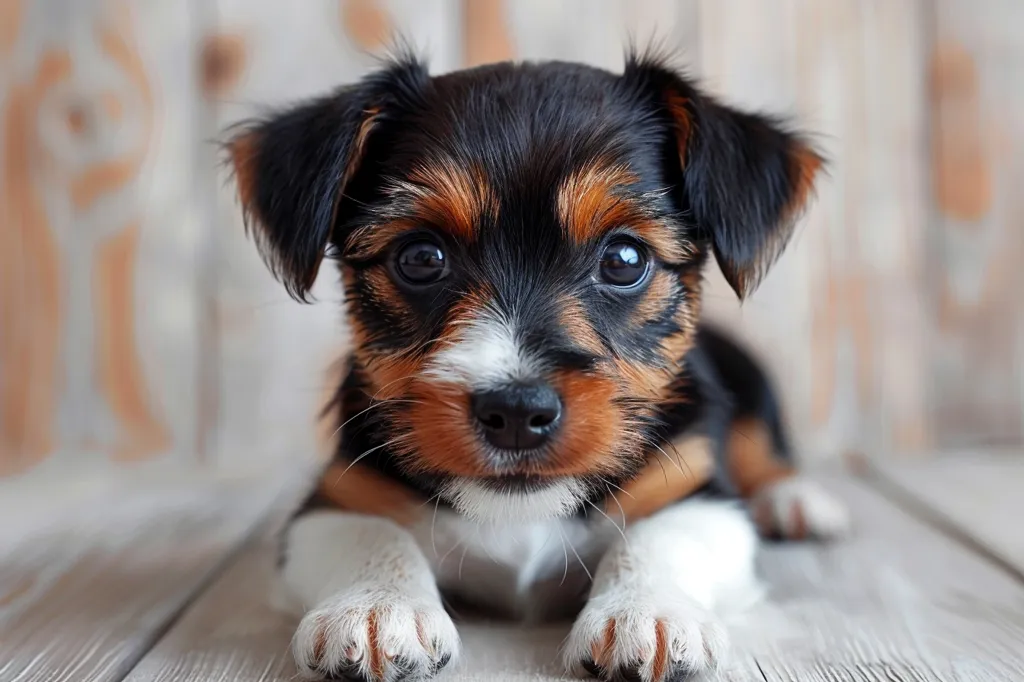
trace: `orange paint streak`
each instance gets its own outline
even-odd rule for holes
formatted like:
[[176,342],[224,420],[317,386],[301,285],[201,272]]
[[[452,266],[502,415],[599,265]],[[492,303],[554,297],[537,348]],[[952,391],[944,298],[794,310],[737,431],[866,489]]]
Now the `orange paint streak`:
[[342,0],[340,4],[340,11],[343,28],[347,34],[359,48],[369,51],[377,50],[386,44],[394,31],[390,16],[386,9],[376,0]]
[[154,455],[170,446],[170,435],[150,407],[150,397],[146,392],[141,360],[135,337],[133,273],[140,227],[133,224],[102,244],[97,251],[95,278],[96,295],[95,310],[97,321],[99,381],[103,391],[108,395],[112,409],[126,431],[122,444],[113,453],[114,458],[120,460],[135,460]]
[[464,32],[465,60],[466,66],[476,66],[481,64],[505,61],[513,59],[516,53],[506,20],[503,0],[464,0],[462,5],[464,16]]
[[454,237],[467,240],[474,240],[479,221],[486,219],[496,220],[499,208],[497,198],[480,168],[465,168],[452,161],[447,161],[421,166],[410,174],[411,183],[404,183],[402,187],[414,197],[418,211],[427,222],[451,232]]
[[100,105],[102,109],[111,120],[117,122],[123,118],[124,111],[123,104],[116,93],[112,92],[105,92],[100,95]]
[[210,98],[223,97],[236,87],[244,74],[247,52],[245,38],[239,35],[217,34],[206,37],[200,52],[200,75],[201,89],[205,97]]
[[0,56],[6,56],[12,51],[20,33],[23,11],[22,0],[0,0]]
[[72,201],[76,209],[83,210],[90,208],[97,199],[120,188],[129,183],[135,178],[139,168],[140,158],[135,157],[110,160],[97,164],[84,171],[73,180],[70,189]]
[[974,57],[963,45],[947,42],[938,44],[931,60],[931,96],[936,125],[932,125],[932,179],[939,208],[945,215],[969,224],[978,221],[988,213],[993,200],[992,165],[985,138],[986,124],[982,109],[982,95]]
[[55,411],[58,382],[62,308],[60,252],[53,236],[42,200],[29,173],[37,156],[37,125],[40,103],[50,89],[71,76],[71,60],[67,51],[55,50],[43,54],[32,82],[12,86],[8,92],[4,122],[3,186],[0,201],[4,214],[5,229],[0,230],[0,362],[4,377],[0,385],[0,474],[21,471],[44,458],[52,449],[51,419]]

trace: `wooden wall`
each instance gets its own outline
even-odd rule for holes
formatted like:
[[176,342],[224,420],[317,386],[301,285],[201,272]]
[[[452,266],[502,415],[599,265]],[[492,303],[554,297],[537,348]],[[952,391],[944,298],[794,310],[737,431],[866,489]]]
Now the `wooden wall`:
[[626,40],[663,42],[716,93],[737,104],[792,114],[813,131],[833,162],[792,247],[758,293],[740,309],[717,273],[712,273],[711,311],[764,355],[782,384],[804,457],[825,459],[854,448],[890,456],[914,456],[969,445],[1020,446],[1024,440],[1024,251],[1024,34],[1024,4],[1014,0],[302,0],[0,0],[0,474],[98,469],[134,461],[195,463],[236,470],[287,459],[308,460],[314,450],[310,419],[325,386],[324,369],[346,344],[332,275],[326,272],[316,287],[319,305],[299,307],[272,281],[243,235],[236,202],[212,143],[225,126],[249,114],[352,80],[371,67],[392,32],[399,31],[431,57],[435,72],[499,59],[573,59],[618,69]]

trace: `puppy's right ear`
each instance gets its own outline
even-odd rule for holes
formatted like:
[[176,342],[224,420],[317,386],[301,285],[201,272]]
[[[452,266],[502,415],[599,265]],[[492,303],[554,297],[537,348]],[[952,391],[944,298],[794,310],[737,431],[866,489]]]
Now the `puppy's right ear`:
[[323,98],[317,99],[261,120],[244,123],[225,146],[233,169],[247,230],[251,231],[266,265],[294,299],[306,302],[332,235],[346,188],[363,165],[370,137],[397,107],[405,106],[425,87],[430,78],[424,63],[405,58]]

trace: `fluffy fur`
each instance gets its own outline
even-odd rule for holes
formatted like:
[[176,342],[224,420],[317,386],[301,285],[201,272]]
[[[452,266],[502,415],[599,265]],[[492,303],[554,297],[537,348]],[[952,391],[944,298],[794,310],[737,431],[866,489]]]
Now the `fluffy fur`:
[[[403,57],[354,85],[239,128],[228,146],[248,224],[269,266],[293,296],[304,299],[328,253],[337,257],[355,342],[344,381],[324,415],[342,427],[333,462],[288,530],[281,572],[305,613],[293,646],[300,673],[310,676],[387,680],[429,677],[458,654],[458,634],[441,605],[441,591],[521,618],[542,619],[580,612],[564,652],[567,668],[609,679],[670,680],[713,669],[728,645],[717,611],[728,601],[754,593],[754,525],[741,499],[750,501],[765,533],[787,537],[833,536],[846,526],[844,511],[826,493],[794,475],[777,398],[761,368],[734,342],[701,323],[702,270],[712,254],[740,298],[752,292],[787,242],[823,161],[806,141],[773,118],[732,110],[656,59],[631,55],[622,75],[568,63],[498,64],[432,77],[419,61]],[[654,467],[678,468],[659,490]]]

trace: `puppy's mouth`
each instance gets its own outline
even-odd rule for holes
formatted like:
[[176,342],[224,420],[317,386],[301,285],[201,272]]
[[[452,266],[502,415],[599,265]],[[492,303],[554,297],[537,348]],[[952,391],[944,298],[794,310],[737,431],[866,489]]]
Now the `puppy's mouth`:
[[526,493],[536,491],[548,487],[558,480],[556,477],[549,477],[533,474],[506,474],[483,477],[477,479],[485,488],[500,493]]
[[456,477],[449,480],[440,491],[441,496],[451,503],[458,512],[475,520],[490,522],[533,521],[569,516],[576,512],[583,503],[587,490],[583,482],[571,476],[547,476],[531,474],[508,474],[497,476],[469,477]]

